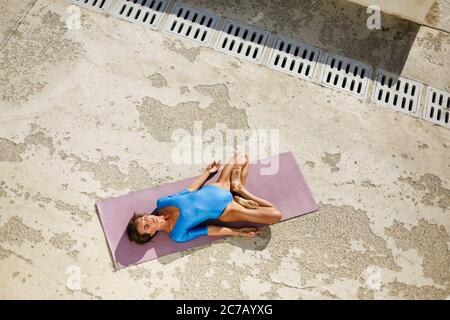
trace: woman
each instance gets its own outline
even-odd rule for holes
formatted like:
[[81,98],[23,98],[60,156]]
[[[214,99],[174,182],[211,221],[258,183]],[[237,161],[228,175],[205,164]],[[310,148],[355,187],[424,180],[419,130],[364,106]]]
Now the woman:
[[157,199],[157,207],[152,214],[141,214],[137,213],[131,218],[127,227],[127,233],[130,240],[142,244],[151,240],[158,231],[166,231],[175,242],[186,242],[201,236],[239,236],[252,237],[259,233],[259,228],[236,228],[208,225],[198,226],[203,222],[214,219],[224,222],[250,222],[264,224],[273,224],[280,221],[282,214],[273,204],[250,193],[245,187],[249,166],[248,157],[244,155],[235,155],[224,168],[216,182],[204,185],[211,175],[219,170],[221,164],[215,161],[207,166],[203,174],[182,191],[172,195]]

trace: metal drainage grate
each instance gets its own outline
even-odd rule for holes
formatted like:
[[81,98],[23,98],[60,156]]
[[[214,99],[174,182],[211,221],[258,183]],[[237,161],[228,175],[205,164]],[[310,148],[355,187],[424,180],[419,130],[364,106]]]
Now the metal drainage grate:
[[326,64],[322,74],[321,83],[322,84],[328,87],[334,88],[340,91],[352,94],[362,98],[366,97],[368,89],[368,83],[373,69],[368,65],[333,54],[328,54]]
[[317,64],[318,59],[320,55],[320,50],[311,46],[297,42],[281,35],[278,35],[275,40],[274,48],[272,50],[267,66],[276,70],[307,80],[313,80]]
[[382,70],[378,70],[375,84],[375,88],[372,99],[375,103],[387,106],[395,110],[412,115],[417,115],[418,113],[419,98],[422,87],[423,86],[419,83]]
[[158,28],[162,18],[162,16],[168,4],[168,0],[120,0],[116,2],[116,3],[112,11],[112,15],[125,20],[145,27],[154,28]]
[[441,125],[445,127],[450,128],[450,93],[431,87],[428,87],[427,91],[426,104],[423,116],[423,118],[433,123]]
[[210,39],[219,20],[219,16],[204,10],[193,8],[184,4],[177,3],[174,7],[165,28],[165,31],[171,34],[203,43],[209,43]]
[[113,0],[71,0],[72,3],[85,7],[89,8],[96,11],[102,12],[106,12],[109,8],[110,7]]
[[225,19],[224,26],[219,36],[216,46],[217,50],[231,55],[240,58],[254,62],[260,63],[262,59],[264,49],[268,43],[270,32],[239,22],[229,19]]

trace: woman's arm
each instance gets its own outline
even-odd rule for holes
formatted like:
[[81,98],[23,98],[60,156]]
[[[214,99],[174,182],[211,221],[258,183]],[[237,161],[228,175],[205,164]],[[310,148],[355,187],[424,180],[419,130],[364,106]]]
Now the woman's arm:
[[213,226],[209,225],[211,226],[207,226],[208,234],[208,236],[237,236],[252,237],[260,233],[260,229],[258,228],[236,228],[217,226]]
[[210,178],[210,175],[218,171],[220,167],[220,162],[218,162],[214,161],[205,168],[204,172],[191,183],[187,188],[189,192],[195,191],[201,188],[206,181]]
[[189,241],[202,236],[235,236],[252,237],[260,233],[260,228],[235,228],[216,226],[202,226],[198,226],[181,233],[172,234],[171,237],[173,240],[180,243]]

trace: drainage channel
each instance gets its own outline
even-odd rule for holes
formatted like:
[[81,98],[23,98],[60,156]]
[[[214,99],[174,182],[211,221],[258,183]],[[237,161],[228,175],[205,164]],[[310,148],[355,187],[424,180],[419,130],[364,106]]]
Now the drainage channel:
[[306,80],[312,81],[314,78],[319,57],[321,52],[320,49],[293,40],[281,35],[277,35],[275,39],[274,45],[271,51],[267,66],[278,71]]
[[144,27],[155,29],[159,28],[163,14],[168,4],[168,0],[119,0],[115,2],[114,6],[112,6],[110,11],[111,15]]
[[209,44],[214,31],[219,21],[220,17],[208,11],[194,8],[181,3],[176,3],[166,24],[164,31],[173,35],[199,42],[205,44]]
[[431,87],[427,87],[427,93],[425,107],[423,117],[427,120],[431,122],[445,127],[450,129],[450,94],[444,91]]
[[414,116],[418,116],[419,112],[419,100],[423,85],[413,80],[407,79],[380,69],[378,69],[375,84],[375,89],[371,101],[377,104],[386,106],[394,110],[399,111]]
[[[325,51],[308,44],[302,43],[278,34],[275,39],[267,61],[265,65],[270,68],[289,75],[308,81],[313,81],[318,69],[319,61],[325,61],[318,84],[352,95],[361,99],[367,99],[373,69],[370,65]],[[263,29],[235,20],[219,16],[206,10],[195,8],[177,1],[174,5],[163,29],[166,33],[206,45],[210,45],[215,33],[219,32],[214,48],[218,51],[244,60],[263,65],[264,53],[268,46],[272,33]],[[426,92],[425,105],[420,113],[421,98],[425,85],[417,81],[399,76],[377,68],[373,92],[370,98],[370,102],[419,118],[450,129],[450,93],[428,86]],[[142,26],[154,29],[160,29],[165,11],[169,6],[170,0],[69,0],[73,3],[103,13],[109,13],[114,16]],[[222,28],[218,32],[218,27],[223,19]]]
[[369,80],[373,69],[368,65],[333,54],[327,54],[326,64],[321,77],[321,84],[325,86],[333,88],[339,91],[344,92],[363,98],[367,96]]
[[226,19],[217,41],[215,48],[219,51],[251,62],[260,63],[262,62],[263,52],[267,45],[270,37],[270,33],[262,29],[258,28],[230,19]]
[[99,12],[104,13],[108,12],[109,9],[113,1],[114,0],[69,0],[73,3]]

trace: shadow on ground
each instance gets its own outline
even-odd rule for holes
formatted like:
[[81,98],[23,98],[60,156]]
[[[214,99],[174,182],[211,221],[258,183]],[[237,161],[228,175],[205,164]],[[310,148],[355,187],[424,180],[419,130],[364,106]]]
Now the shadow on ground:
[[235,19],[267,30],[275,34],[279,33],[299,41],[378,67],[397,74],[401,74],[420,26],[414,23],[383,13],[381,17],[381,30],[368,30],[367,25],[368,14],[366,7],[343,0],[251,0],[243,2],[238,0],[221,1],[217,0],[185,0],[184,2],[195,7],[208,10],[225,17]]
[[[165,245],[154,248],[149,247],[149,249],[155,250],[158,256],[157,260],[163,264],[171,263],[184,256],[189,255],[198,250],[202,250],[208,247],[224,242],[228,242],[232,245],[247,250],[260,251],[265,249],[271,238],[271,231],[269,226],[264,226],[256,224],[246,223],[222,223],[218,221],[210,221],[203,224],[218,225],[226,225],[231,227],[258,226],[262,227],[261,234],[254,238],[232,237],[221,237],[210,243],[188,248],[186,243],[178,244],[180,250],[173,253],[173,245]],[[114,254],[108,249],[113,263],[116,267],[121,266],[122,268],[149,261],[141,261],[147,251],[140,245],[136,244],[130,245],[128,237],[125,231],[120,239]],[[155,237],[159,237],[158,242],[172,242],[168,234],[161,232]]]
[[271,231],[269,226],[262,228],[262,233],[258,236],[254,238],[244,238],[232,237],[225,239],[220,240],[201,246],[192,248],[188,250],[181,252],[181,257],[179,253],[177,254],[172,254],[161,257],[157,259],[160,263],[165,265],[173,262],[187,255],[190,255],[195,252],[210,247],[216,246],[222,243],[226,242],[235,247],[239,247],[245,251],[261,251],[265,249],[269,243],[271,238]]

